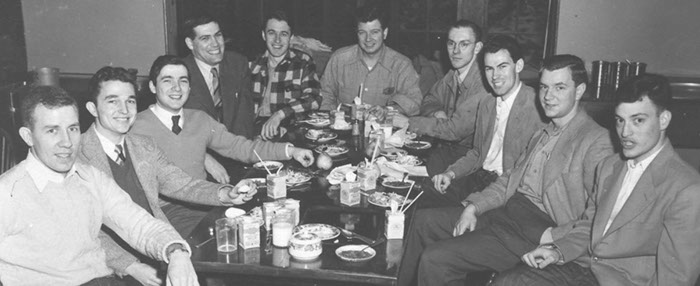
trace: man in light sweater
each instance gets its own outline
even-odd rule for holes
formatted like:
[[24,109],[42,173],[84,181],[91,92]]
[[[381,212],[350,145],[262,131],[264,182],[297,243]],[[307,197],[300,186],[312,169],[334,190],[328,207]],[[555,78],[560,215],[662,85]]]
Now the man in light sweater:
[[[95,123],[83,134],[78,155],[79,160],[96,168],[115,180],[118,185],[128,193],[132,200],[152,215],[163,221],[169,221],[159,205],[159,195],[187,202],[213,206],[240,204],[251,199],[255,192],[254,188],[246,195],[238,195],[238,189],[243,186],[251,187],[251,181],[241,181],[236,187],[211,183],[201,179],[195,179],[170,162],[153,139],[128,132],[134,123],[136,115],[136,77],[123,68],[117,67],[102,67],[91,79],[89,85],[90,100],[86,105],[87,110],[95,117]],[[157,275],[158,263],[140,255],[137,251],[129,247],[113,232],[100,232],[100,240],[106,253],[107,265],[126,281],[131,283],[133,279],[144,285],[160,285],[162,281]],[[177,230],[186,237],[198,221],[193,217],[188,224],[178,224]]]
[[[138,114],[131,132],[152,137],[164,152],[167,158],[191,176],[198,179],[206,179],[205,164],[205,153],[208,148],[223,156],[246,163],[250,163],[258,161],[254,151],[264,160],[288,160],[293,158],[305,166],[312,165],[314,158],[310,150],[295,147],[289,143],[277,143],[258,140],[254,141],[227,131],[226,127],[200,110],[182,108],[189,97],[189,75],[187,67],[181,59],[170,55],[159,56],[154,62],[149,75],[150,79],[149,86],[152,92],[156,94],[157,102]],[[175,200],[161,207],[176,228],[178,228],[178,218],[190,221],[194,218],[202,218],[206,213],[193,206],[187,206]]]
[[30,90],[22,105],[23,125],[20,129],[20,135],[31,149],[25,160],[0,177],[0,285],[120,285],[105,262],[105,251],[101,248],[98,234],[103,223],[132,246],[153,259],[168,262],[168,285],[199,285],[189,257],[190,250],[188,245],[170,225],[149,215],[143,208],[139,206],[109,177],[95,168],[80,162],[76,162],[80,140],[80,130],[77,102],[59,87],[35,87]]

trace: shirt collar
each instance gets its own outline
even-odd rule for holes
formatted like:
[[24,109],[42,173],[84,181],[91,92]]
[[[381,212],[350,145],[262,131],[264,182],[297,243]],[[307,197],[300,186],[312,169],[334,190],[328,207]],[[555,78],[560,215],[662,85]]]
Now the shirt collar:
[[95,129],[97,136],[97,137],[100,142],[103,149],[103,150],[108,157],[115,161],[116,161],[118,155],[115,151],[116,149],[116,145],[119,144],[123,146],[124,146],[124,138],[121,139],[121,141],[115,144],[104,136],[96,129]]
[[467,69],[463,72],[465,73],[460,73],[456,68],[455,70],[455,74],[457,80],[458,78],[458,84],[460,84],[465,80],[471,69],[473,65],[474,61],[474,60],[468,64]]
[[172,116],[180,116],[179,122],[179,126],[182,128],[184,125],[184,108],[181,108],[178,113],[173,113],[163,108],[157,103],[150,106],[149,108],[163,124],[167,127],[172,128],[173,123],[172,122]]
[[[385,43],[383,44],[379,52],[379,57],[377,61],[377,63],[373,68],[373,69],[380,65],[387,69],[390,65],[386,57],[386,53],[388,48]],[[363,62],[362,57],[362,49],[359,44],[356,44],[357,50],[357,54],[356,61],[361,63]]]
[[[512,105],[520,90],[522,86],[522,82],[519,82],[518,87],[517,85],[516,89],[511,90],[510,93],[504,96],[497,97],[499,98],[497,99],[505,103],[509,106],[513,106]],[[507,99],[502,99],[505,97],[507,97]]]
[[74,163],[71,168],[65,176],[50,169],[42,162],[35,157],[31,151],[29,151],[27,156],[26,163],[26,169],[36,186],[39,192],[43,192],[44,189],[49,182],[61,183],[67,178],[78,172]]
[[648,166],[651,163],[664,147],[665,143],[662,146],[648,157],[641,161],[635,164],[633,159],[630,159],[626,161],[627,166],[629,170],[636,169],[641,167],[641,171],[643,172]]
[[205,78],[209,79],[212,77],[211,72],[211,68],[217,68],[218,73],[222,73],[219,67],[219,64],[213,66],[201,61],[195,57],[194,58],[196,63],[201,72],[205,77]]

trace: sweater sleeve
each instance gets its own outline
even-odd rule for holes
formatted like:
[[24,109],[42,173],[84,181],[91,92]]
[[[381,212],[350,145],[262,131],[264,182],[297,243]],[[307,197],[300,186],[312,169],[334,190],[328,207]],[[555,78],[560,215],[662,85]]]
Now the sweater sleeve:
[[248,139],[242,136],[236,135],[227,131],[225,126],[208,117],[204,117],[207,123],[202,126],[207,126],[206,132],[209,139],[207,147],[213,150],[223,156],[246,163],[256,162],[258,160],[253,151],[255,150],[263,160],[288,160],[289,158],[286,153],[287,143],[280,143],[258,140],[260,139],[252,140]]

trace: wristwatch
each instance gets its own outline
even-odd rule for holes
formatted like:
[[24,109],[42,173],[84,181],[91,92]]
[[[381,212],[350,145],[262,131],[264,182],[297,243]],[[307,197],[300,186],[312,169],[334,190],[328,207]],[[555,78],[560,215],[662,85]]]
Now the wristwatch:
[[180,250],[184,252],[189,253],[189,249],[187,247],[180,243],[173,243],[167,247],[166,250],[166,255],[168,259],[169,262],[170,258],[170,255],[175,252],[175,251]]

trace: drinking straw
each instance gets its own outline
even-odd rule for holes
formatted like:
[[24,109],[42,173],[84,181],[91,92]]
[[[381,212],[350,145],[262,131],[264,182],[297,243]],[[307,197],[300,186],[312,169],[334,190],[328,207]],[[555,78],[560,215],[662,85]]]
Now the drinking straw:
[[[401,206],[400,211],[403,212],[403,207],[406,203],[406,201],[408,198],[411,192],[413,187],[414,187],[415,181],[413,181],[403,201]],[[404,178],[405,180],[405,177]]]
[[360,103],[362,103],[363,92],[364,88],[363,87],[363,83],[361,83],[360,86],[359,99],[360,97]]
[[337,111],[340,111],[342,104],[343,103],[339,103],[338,108],[337,106]]
[[[375,160],[379,145],[379,142],[374,142],[376,143],[375,146],[372,156],[371,160],[370,165],[373,165],[374,164],[374,160]],[[377,141],[379,141],[378,139]]]
[[255,149],[254,148],[254,153],[269,175],[272,175],[271,171],[268,168]]
[[423,191],[421,191],[421,193],[417,196],[416,197],[408,206],[401,211],[403,213],[409,208],[410,208],[411,205],[417,201],[419,197],[423,194]]

